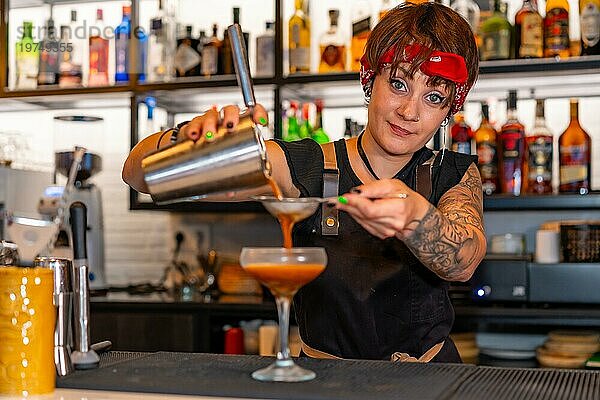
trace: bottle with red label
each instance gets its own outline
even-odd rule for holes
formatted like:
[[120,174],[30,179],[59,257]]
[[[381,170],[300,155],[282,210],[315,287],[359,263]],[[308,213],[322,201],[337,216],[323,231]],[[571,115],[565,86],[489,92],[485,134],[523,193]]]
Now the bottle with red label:
[[488,104],[484,102],[481,106],[482,114],[482,121],[475,133],[476,148],[478,157],[478,167],[481,174],[483,194],[490,195],[498,192],[498,171],[497,148],[496,138],[497,134],[496,130],[489,120],[489,108]]
[[450,129],[452,140],[452,144],[451,149],[456,152],[470,155],[472,146],[471,145],[473,134],[471,127],[466,123],[464,115],[464,107],[461,107],[460,111],[454,115],[454,123]]
[[506,123],[502,127],[500,133],[499,148],[500,146],[499,155],[500,183],[502,193],[511,194],[517,196],[521,194],[523,178],[523,168],[525,157],[525,150],[524,127],[517,117],[517,94],[516,90],[510,90],[508,100],[508,115]]
[[547,194],[552,193],[552,174],[553,152],[553,136],[551,132],[547,127],[544,115],[544,99],[536,99],[536,115],[535,124],[531,134],[526,136],[527,154],[527,170],[526,174],[527,178],[527,185],[526,192],[532,194]]
[[582,128],[578,119],[578,102],[575,98],[570,100],[570,113],[571,121],[565,132],[559,137],[559,153],[560,179],[559,192],[587,194],[590,189],[591,185],[590,179],[591,173],[591,141],[590,137]]

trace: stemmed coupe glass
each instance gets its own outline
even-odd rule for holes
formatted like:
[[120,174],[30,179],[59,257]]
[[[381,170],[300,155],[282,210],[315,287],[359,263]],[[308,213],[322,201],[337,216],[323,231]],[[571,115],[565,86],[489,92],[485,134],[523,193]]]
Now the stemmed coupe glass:
[[295,364],[290,355],[288,344],[290,306],[293,297],[300,288],[316,278],[325,268],[327,261],[327,256],[324,248],[282,248],[259,247],[255,248],[243,248],[240,257],[240,263],[245,271],[267,286],[276,299],[279,321],[279,338],[280,348],[275,362],[269,366],[251,373],[253,378],[262,381],[299,382],[314,379],[316,374]]

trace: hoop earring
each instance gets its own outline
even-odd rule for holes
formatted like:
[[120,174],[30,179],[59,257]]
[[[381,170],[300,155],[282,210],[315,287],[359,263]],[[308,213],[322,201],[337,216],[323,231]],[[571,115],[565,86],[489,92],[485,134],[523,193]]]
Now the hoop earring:
[[450,117],[448,116],[442,121],[441,126],[441,127],[445,127],[448,126],[448,125],[450,121]]

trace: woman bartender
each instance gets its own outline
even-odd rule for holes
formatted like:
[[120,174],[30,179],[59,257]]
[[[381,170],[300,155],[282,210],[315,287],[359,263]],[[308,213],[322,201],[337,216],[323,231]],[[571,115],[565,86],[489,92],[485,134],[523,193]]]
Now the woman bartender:
[[[294,231],[294,245],[325,247],[328,255],[328,266],[321,276],[300,290],[293,301],[305,354],[315,357],[461,362],[457,351],[449,336],[455,314],[447,292],[450,281],[468,281],[485,253],[486,243],[482,219],[482,188],[475,157],[445,150],[435,153],[424,146],[462,105],[478,74],[478,56],[474,37],[466,21],[449,8],[437,3],[412,4],[406,3],[388,12],[371,32],[361,63],[360,79],[368,105],[368,121],[364,132],[358,137],[321,145],[309,139],[289,143],[277,140],[267,142],[267,151],[275,179],[287,197],[299,197],[341,195],[338,201],[299,224]],[[238,122],[239,108],[227,105],[220,113],[210,111],[181,127],[180,135],[193,139],[209,140],[219,123],[231,129]],[[140,164],[145,153],[163,145],[160,133],[137,144],[124,165],[123,179],[136,190],[146,191]],[[257,123],[266,123],[266,111],[258,105],[254,115]],[[337,217],[340,226],[330,227],[323,214]]]

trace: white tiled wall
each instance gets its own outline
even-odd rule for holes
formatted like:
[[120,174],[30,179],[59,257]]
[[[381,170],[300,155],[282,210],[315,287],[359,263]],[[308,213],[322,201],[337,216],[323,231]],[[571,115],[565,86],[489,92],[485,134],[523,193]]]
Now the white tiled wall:
[[[101,188],[103,199],[105,248],[107,280],[111,285],[120,285],[132,282],[158,281],[161,277],[163,270],[169,261],[172,247],[171,232],[171,215],[163,212],[129,212],[129,194],[128,187],[121,179],[121,168],[129,150],[129,114],[128,101],[122,107],[96,109],[48,111],[32,111],[0,114],[1,124],[0,131],[9,131],[22,136],[29,146],[27,161],[19,163],[26,168],[51,169],[53,164],[53,153],[56,148],[64,149],[70,143],[86,146],[89,150],[102,156],[103,170],[90,180]],[[58,122],[52,119],[56,115],[68,115],[70,114],[102,116],[104,122],[91,124],[68,122]],[[59,182],[64,182],[65,178],[60,178]]]

